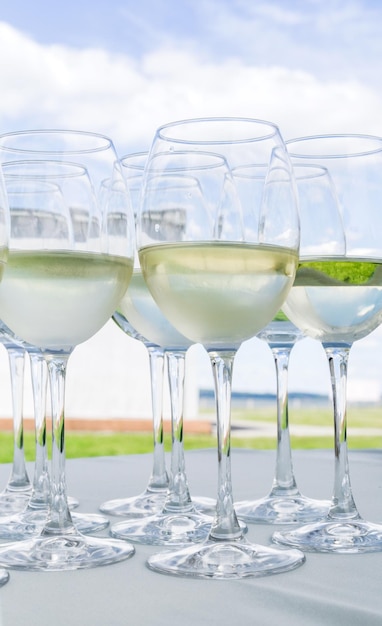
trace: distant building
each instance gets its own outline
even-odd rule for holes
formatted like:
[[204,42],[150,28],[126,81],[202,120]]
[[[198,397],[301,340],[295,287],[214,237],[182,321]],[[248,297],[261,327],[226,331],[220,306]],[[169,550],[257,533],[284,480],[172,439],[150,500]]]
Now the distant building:
[[[272,393],[258,393],[242,392],[232,391],[232,407],[243,409],[255,409],[256,407],[275,404],[276,400],[276,395]],[[327,404],[330,400],[327,395],[309,393],[291,392],[289,395],[289,405],[297,405]],[[199,389],[199,402],[200,408],[210,408],[214,406],[215,400],[215,395],[213,389]]]

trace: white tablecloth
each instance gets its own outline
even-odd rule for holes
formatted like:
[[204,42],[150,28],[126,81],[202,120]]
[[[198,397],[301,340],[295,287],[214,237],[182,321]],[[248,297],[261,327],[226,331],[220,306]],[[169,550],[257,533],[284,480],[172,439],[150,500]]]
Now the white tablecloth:
[[[307,554],[306,564],[294,571],[264,578],[229,581],[199,580],[171,577],[152,572],[145,567],[146,557],[161,548],[136,545],[136,553],[131,559],[114,565],[86,570],[53,573],[12,571],[9,583],[0,590],[0,626],[159,626],[170,625],[189,626],[211,625],[308,626],[382,626],[382,553],[353,555]],[[151,455],[67,460],[68,492],[81,500],[80,511],[96,512],[99,504],[107,499],[137,494],[144,489],[151,469]],[[382,451],[350,451],[350,462],[353,490],[360,513],[367,519],[382,522]],[[276,453],[267,451],[246,451],[234,449],[232,453],[233,485],[235,500],[264,496],[270,490]],[[315,451],[295,451],[293,457],[296,478],[301,491],[311,497],[326,498],[331,497],[333,478],[333,452]],[[216,450],[186,452],[186,464],[191,494],[215,496],[216,487]],[[249,540],[268,543],[274,527],[263,525],[250,525]],[[5,486],[10,467],[4,464],[0,469],[0,479]]]

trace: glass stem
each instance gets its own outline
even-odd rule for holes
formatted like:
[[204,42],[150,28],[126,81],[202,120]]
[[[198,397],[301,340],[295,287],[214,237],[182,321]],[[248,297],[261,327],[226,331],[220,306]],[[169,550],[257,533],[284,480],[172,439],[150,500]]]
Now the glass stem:
[[348,362],[350,346],[337,347],[325,346],[324,347],[328,360],[330,371],[333,398],[334,418],[334,440],[335,462],[335,475],[332,502],[329,512],[329,517],[335,519],[355,519],[360,517],[353,498],[350,479],[348,459],[347,436],[347,408],[346,399],[347,377]]
[[209,537],[216,540],[231,540],[241,538],[243,534],[235,512],[232,489],[230,452],[231,448],[231,396],[233,364],[235,356],[234,352],[221,353],[211,352],[209,354],[212,366],[215,388],[217,415],[217,437],[218,459],[218,484],[216,510]]
[[51,355],[47,355],[46,359],[48,367],[51,394],[52,416],[52,449],[51,472],[51,493],[48,517],[42,534],[46,536],[54,536],[65,533],[70,534],[76,533],[71,517],[68,505],[66,484],[65,467],[64,408],[65,388],[66,366],[69,355],[61,355],[58,357]]
[[163,427],[163,392],[164,370],[164,360],[165,362],[164,351],[160,348],[151,346],[147,348],[149,355],[151,383],[152,405],[154,450],[153,451],[153,466],[147,489],[151,491],[160,491],[168,488],[168,475],[166,469],[165,461]]
[[23,348],[6,346],[10,369],[12,398],[13,420],[13,441],[14,445],[13,456],[13,464],[10,477],[5,491],[27,491],[30,487],[30,481],[27,473],[25,461],[24,446],[23,409],[24,383],[25,351]]
[[273,482],[271,494],[275,496],[286,495],[295,495],[299,494],[294,476],[291,450],[289,424],[288,401],[288,370],[291,347],[285,347],[279,348],[271,347],[276,370],[277,392],[277,441],[276,464],[275,476]]
[[185,467],[185,463],[183,441],[183,407],[184,391],[185,369],[185,351],[172,351],[166,353],[170,391],[171,411],[172,448],[171,457],[171,467],[168,491],[164,507],[164,512],[187,512],[193,510],[193,506],[187,482]]
[[46,408],[47,386],[47,379],[48,375],[46,362],[40,351],[28,350],[31,364],[31,375],[33,395],[35,426],[35,464],[32,493],[28,507],[34,509],[47,508],[49,503],[50,491],[50,481],[48,467],[48,460],[46,440]]

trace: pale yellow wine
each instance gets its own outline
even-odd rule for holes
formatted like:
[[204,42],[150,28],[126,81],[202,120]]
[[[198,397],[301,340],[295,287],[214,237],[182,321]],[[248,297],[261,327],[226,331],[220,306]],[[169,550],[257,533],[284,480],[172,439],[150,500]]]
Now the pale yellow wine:
[[283,308],[289,319],[307,335],[324,343],[351,343],[362,338],[374,330],[382,321],[382,264],[366,259],[329,259],[302,261],[298,268],[294,285]]
[[118,311],[123,314],[126,319],[137,332],[150,342],[168,349],[182,349],[190,346],[191,342],[174,328],[164,315],[154,300],[144,280],[142,273],[140,269],[134,269],[132,277],[128,288],[119,305]]
[[105,324],[117,307],[128,286],[133,267],[133,260],[120,257],[82,252],[20,251],[10,251],[8,260],[0,287],[0,318],[18,337],[35,346],[44,349],[67,350],[88,339],[93,335]]
[[208,241],[204,242],[184,242],[177,244],[162,244],[143,248],[140,252],[140,262],[143,274],[151,292],[165,315],[178,330],[192,341],[201,343],[208,348],[236,348],[245,340],[253,336],[270,321],[281,307],[293,282],[298,259],[296,252],[283,247],[248,244],[233,242]]

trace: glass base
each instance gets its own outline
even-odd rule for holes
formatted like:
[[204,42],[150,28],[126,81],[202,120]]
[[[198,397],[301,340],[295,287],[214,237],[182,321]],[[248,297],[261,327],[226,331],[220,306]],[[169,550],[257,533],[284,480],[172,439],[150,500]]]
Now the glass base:
[[196,510],[207,515],[213,516],[216,511],[216,499],[205,497],[192,496],[192,502]]
[[127,498],[122,498],[110,500],[104,503],[99,507],[101,512],[114,516],[118,516],[136,518],[141,518],[156,514],[162,511],[165,501],[167,492],[167,488],[161,491],[154,491],[146,490],[140,495]]
[[[38,536],[41,532],[47,519],[47,513],[46,509],[26,509],[21,513],[7,517],[2,518],[0,522],[0,540],[15,541],[20,541]],[[96,514],[91,514],[71,513],[72,520],[78,532],[85,534],[91,534],[107,528],[110,523],[106,517]]]
[[249,543],[241,539],[236,541],[216,541],[208,540],[202,545],[191,546],[178,551],[165,552],[154,555],[148,559],[147,566],[152,570],[164,574],[196,578],[237,579],[251,577],[257,577],[276,574],[291,570],[303,564],[305,560],[304,554],[298,550],[283,550]]
[[4,585],[8,582],[10,577],[8,572],[4,569],[0,568],[0,587]]
[[293,495],[272,495],[253,501],[245,501],[235,502],[235,509],[237,516],[247,522],[252,523],[287,524],[300,524],[322,520],[326,518],[331,505],[331,501],[317,500],[308,498],[298,493]]
[[19,514],[3,518],[0,524],[0,540],[15,541],[20,541],[38,535],[41,531],[45,523],[47,514],[45,510],[27,510]]
[[118,522],[112,525],[110,531],[111,536],[115,538],[131,541],[137,543],[151,545],[170,545],[177,546],[205,541],[210,531],[212,522],[212,517],[193,511],[180,513],[162,513],[139,520],[127,520]]
[[67,502],[69,507],[71,510],[77,508],[79,505],[80,504],[78,499],[74,497],[70,496],[67,497]]
[[375,552],[382,551],[382,525],[371,523],[361,519],[339,520],[335,520],[327,518],[324,522],[313,524],[308,524],[294,530],[286,531],[277,531],[272,536],[272,541],[277,544],[299,548],[304,551],[317,552],[350,553],[356,553]]
[[20,512],[24,510],[28,503],[31,495],[31,491],[15,492],[7,492],[5,491],[0,494],[0,517],[12,515]]
[[79,532],[85,534],[91,534],[105,529],[109,527],[110,521],[105,517],[101,515],[97,514],[87,514],[75,512],[74,514],[72,511],[71,516],[74,525]]
[[[27,491],[17,492],[7,492],[5,491],[0,494],[0,517],[9,517],[23,512],[26,508],[31,500],[31,488]],[[71,510],[79,506],[79,502],[76,498],[68,497],[68,505]]]
[[134,547],[125,542],[104,538],[85,537],[79,533],[74,532],[58,536],[45,536],[41,534],[37,538],[25,540],[20,542],[0,546],[0,562],[5,566],[11,569],[34,571],[63,571],[90,568],[111,564],[127,559],[134,555],[135,551]]

